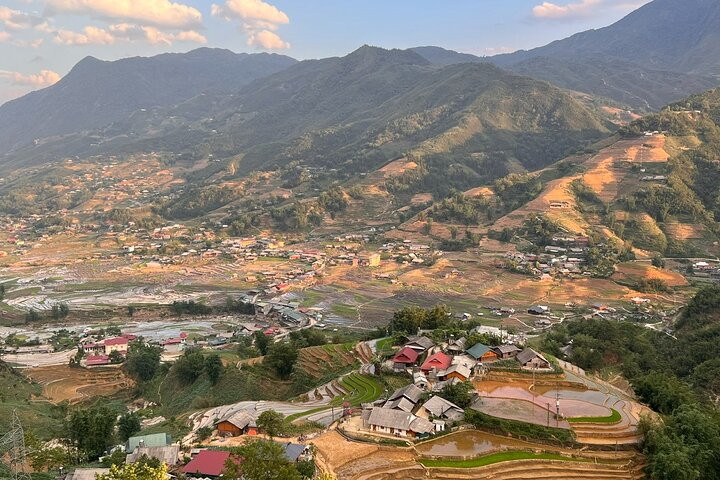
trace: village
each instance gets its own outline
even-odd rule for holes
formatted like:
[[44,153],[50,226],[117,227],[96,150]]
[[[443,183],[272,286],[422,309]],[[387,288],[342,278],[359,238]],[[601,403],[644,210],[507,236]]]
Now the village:
[[[188,478],[221,478],[229,459],[242,463],[242,459],[234,457],[230,448],[261,437],[280,443],[287,459],[294,463],[313,462],[342,479],[363,479],[371,457],[377,479],[401,469],[406,478],[439,478],[443,470],[433,463],[448,465],[462,456],[503,452],[528,452],[542,464],[543,455],[549,455],[567,470],[597,474],[593,478],[633,478],[641,466],[634,458],[633,449],[641,439],[637,427],[641,415],[650,413],[620,389],[595,379],[569,363],[545,355],[512,337],[502,339],[475,327],[464,337],[438,342],[432,339],[437,332],[425,331],[419,335],[399,336],[403,341],[389,348],[388,338],[356,344],[355,349],[363,360],[358,372],[345,375],[296,402],[244,402],[214,408],[191,416],[192,432],[175,440],[167,432],[133,436],[126,443],[109,449],[108,455],[130,464],[153,458]],[[269,426],[268,419],[278,414],[299,425],[319,424],[310,433],[283,439]],[[471,428],[484,418],[497,418],[508,430],[504,437]],[[78,468],[60,479],[81,480],[108,472],[107,468]],[[534,425],[550,436],[545,441],[511,433],[522,430],[524,424]],[[107,351],[122,351],[124,342],[118,338],[98,344],[85,344],[94,353],[103,345]],[[401,387],[391,390],[381,388],[383,376],[403,379]],[[353,448],[359,453],[349,460],[342,452]],[[374,364],[370,352],[382,357],[381,365]],[[406,460],[398,465],[396,456],[402,454]],[[483,338],[487,343],[468,340]]]

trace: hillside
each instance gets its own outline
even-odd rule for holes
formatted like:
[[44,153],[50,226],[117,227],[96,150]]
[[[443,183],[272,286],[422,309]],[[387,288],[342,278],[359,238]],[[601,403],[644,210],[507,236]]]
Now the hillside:
[[614,24],[604,28],[583,32],[536,49],[495,56],[490,60],[495,64],[516,72],[547,80],[562,86],[613,99],[643,110],[659,109],[665,104],[717,85],[720,72],[720,4],[713,0],[656,0],[633,12]]
[[217,90],[231,92],[254,80],[279,71],[295,63],[293,59],[285,56],[264,54],[236,54],[227,50],[203,48],[182,54],[164,54],[148,58],[136,57],[110,62],[87,57],[80,62],[62,79],[55,85],[6,103],[0,107],[0,150],[4,153],[26,145],[37,139],[73,133],[107,125],[141,109],[172,106],[204,92]]
[[555,59],[578,60],[585,57],[623,60],[650,69],[702,75],[720,75],[720,4],[713,0],[654,0],[614,24],[604,28],[582,32],[539,48],[493,57],[493,63],[504,66],[516,65],[531,58],[546,57]]
[[418,156],[443,154],[457,159],[489,149],[523,165],[537,167],[555,160],[608,132],[602,116],[572,95],[548,84],[513,75],[487,64],[435,67],[414,52],[364,47],[344,57],[301,62],[283,71],[249,84],[233,95],[218,93],[199,96],[174,107],[134,114],[105,128],[89,133],[79,133],[24,149],[6,157],[5,168],[53,160],[65,156],[109,155],[158,152],[194,161],[212,156],[220,160],[234,159],[237,176],[255,170],[271,170],[297,161],[312,167],[332,167],[348,173],[368,172],[409,151]]
[[411,49],[432,63],[442,65],[461,63],[489,62],[516,73],[548,81],[562,87],[609,99],[642,111],[658,110],[669,103],[718,85],[720,72],[720,4],[712,0],[655,0],[608,27],[582,32],[539,48],[483,58],[434,47],[420,47]]

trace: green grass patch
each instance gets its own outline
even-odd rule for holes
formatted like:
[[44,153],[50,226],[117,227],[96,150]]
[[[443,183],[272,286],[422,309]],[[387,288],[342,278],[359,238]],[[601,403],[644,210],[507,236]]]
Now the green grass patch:
[[331,308],[332,313],[345,318],[352,319],[357,318],[358,314],[357,308],[355,306],[344,304],[334,304]]
[[476,468],[502,462],[522,460],[554,460],[574,462],[589,462],[589,459],[579,458],[574,458],[552,453],[539,453],[520,451],[510,451],[497,453],[469,460],[451,460],[421,459],[420,462],[423,466],[430,468]]
[[615,409],[611,409],[613,413],[609,416],[601,417],[583,417],[569,418],[566,420],[570,423],[597,423],[612,424],[620,422],[622,418],[621,414]]

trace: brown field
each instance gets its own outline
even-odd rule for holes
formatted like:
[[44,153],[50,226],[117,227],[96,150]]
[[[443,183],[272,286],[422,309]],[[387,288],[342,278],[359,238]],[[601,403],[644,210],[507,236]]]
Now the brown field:
[[401,175],[407,171],[416,169],[419,166],[415,162],[408,160],[404,158],[401,158],[390,163],[378,170],[385,176],[383,177],[389,178]]
[[481,196],[486,197],[492,197],[495,193],[491,188],[487,187],[478,187],[469,190],[464,193],[465,196],[472,197],[477,197]]
[[701,224],[673,223],[666,223],[664,226],[666,234],[676,240],[683,241],[693,239],[700,239],[704,238],[705,227]]
[[635,262],[633,263],[625,263],[617,265],[616,272],[611,279],[615,280],[633,283],[643,279],[649,280],[654,279],[662,280],[668,287],[678,287],[687,286],[688,282],[680,273],[669,270],[656,268],[649,264]]
[[[503,217],[494,223],[493,228],[499,230],[506,228],[518,228],[523,224],[529,215],[536,214],[544,214],[550,219],[558,223],[570,232],[577,234],[585,234],[589,226],[576,209],[577,203],[575,198],[571,191],[570,184],[579,177],[566,177],[549,182],[539,196],[524,206]],[[554,202],[567,202],[569,208],[553,209],[549,206]]]
[[67,366],[53,366],[27,369],[23,370],[26,376],[43,386],[43,396],[55,403],[66,401],[72,404],[89,398],[113,395],[132,386],[132,382],[120,368],[99,368],[90,370],[82,368],[71,368]]

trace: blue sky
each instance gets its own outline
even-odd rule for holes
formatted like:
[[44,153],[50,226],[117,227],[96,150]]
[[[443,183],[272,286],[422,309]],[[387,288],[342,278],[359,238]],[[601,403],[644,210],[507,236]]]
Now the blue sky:
[[539,46],[584,30],[606,26],[649,0],[270,0],[0,0],[0,103],[55,82],[88,54],[106,60],[140,55],[145,56],[171,51],[186,51],[202,46],[227,48],[237,52],[274,51],[302,59],[344,55],[364,44],[393,48],[434,45],[479,55],[488,55]]

